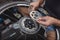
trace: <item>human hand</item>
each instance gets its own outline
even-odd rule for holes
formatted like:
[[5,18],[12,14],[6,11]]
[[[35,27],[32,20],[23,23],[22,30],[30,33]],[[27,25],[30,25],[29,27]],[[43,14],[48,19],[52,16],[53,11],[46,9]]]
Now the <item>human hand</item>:
[[43,0],[37,0],[37,1],[30,3],[30,9],[35,10],[39,8],[39,5],[40,7],[43,2]]
[[37,22],[46,26],[51,26],[49,25],[55,24],[55,23],[57,19],[54,18],[49,16],[44,16],[46,17],[41,17],[36,20]]
[[38,9],[39,5],[39,2],[34,2],[30,3],[30,7],[33,11],[34,10]]

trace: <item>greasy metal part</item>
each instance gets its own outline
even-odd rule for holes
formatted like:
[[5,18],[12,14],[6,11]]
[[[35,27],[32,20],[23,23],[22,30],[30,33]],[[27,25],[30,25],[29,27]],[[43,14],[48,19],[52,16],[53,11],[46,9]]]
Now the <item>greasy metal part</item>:
[[28,17],[25,17],[21,18],[18,22],[20,26],[20,30],[25,33],[28,34],[34,34],[38,32],[40,30],[41,26],[39,25],[38,27],[38,24],[30,18]]

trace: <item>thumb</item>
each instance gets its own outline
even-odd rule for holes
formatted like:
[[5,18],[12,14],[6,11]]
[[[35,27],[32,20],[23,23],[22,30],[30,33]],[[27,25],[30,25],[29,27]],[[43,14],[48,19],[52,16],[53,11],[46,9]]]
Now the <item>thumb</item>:
[[30,5],[29,8],[29,10],[34,11],[35,11],[36,8],[32,5]]
[[34,6],[32,9],[34,12],[36,10]]
[[36,20],[38,21],[46,21],[46,18],[45,17],[41,17]]

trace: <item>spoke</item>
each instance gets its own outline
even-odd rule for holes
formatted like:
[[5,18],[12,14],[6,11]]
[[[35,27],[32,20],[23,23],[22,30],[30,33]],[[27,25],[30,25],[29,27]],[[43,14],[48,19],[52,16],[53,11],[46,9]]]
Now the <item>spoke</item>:
[[35,36],[37,40],[38,40],[38,36],[36,34]]
[[21,35],[15,40],[17,40],[23,36]]
[[37,34],[38,37],[39,35],[42,39],[46,40],[46,38],[40,34]]
[[16,21],[18,20],[8,15],[3,13],[3,15],[4,15],[10,18],[15,21]]
[[26,34],[25,36],[25,40],[26,40],[27,36]]

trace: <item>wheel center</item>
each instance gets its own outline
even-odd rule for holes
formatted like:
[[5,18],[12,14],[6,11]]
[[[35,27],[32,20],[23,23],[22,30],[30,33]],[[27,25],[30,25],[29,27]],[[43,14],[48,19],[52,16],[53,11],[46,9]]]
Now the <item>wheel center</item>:
[[35,25],[33,21],[28,19],[24,22],[26,28],[32,29],[35,28]]
[[37,33],[40,29],[40,28],[37,23],[30,18],[28,17],[24,17],[19,20],[20,28],[21,31],[27,34],[33,34]]

